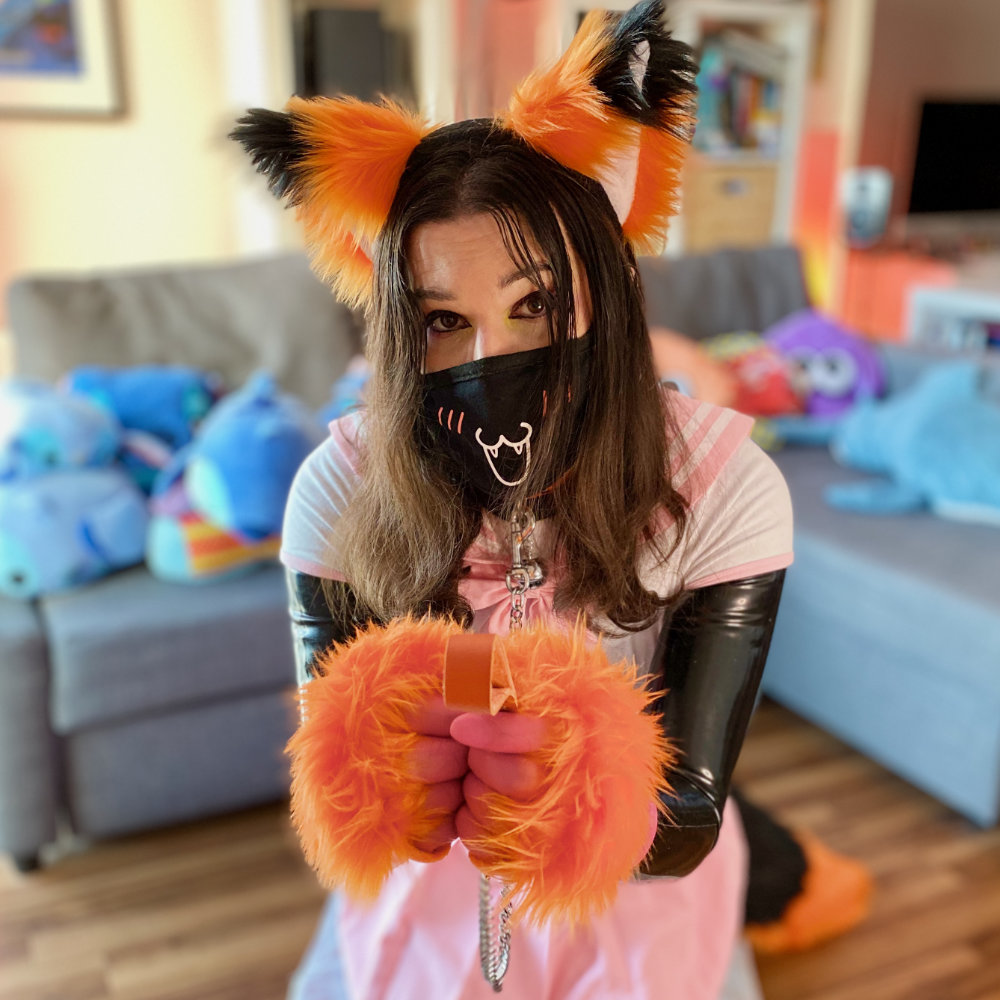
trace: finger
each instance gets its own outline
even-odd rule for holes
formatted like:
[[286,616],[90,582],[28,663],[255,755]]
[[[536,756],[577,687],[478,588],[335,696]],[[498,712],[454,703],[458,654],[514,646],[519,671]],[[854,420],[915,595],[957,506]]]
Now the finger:
[[443,817],[453,818],[455,813],[464,803],[464,788],[462,780],[449,780],[428,785],[423,808],[428,815],[439,815]]
[[467,749],[452,739],[444,737],[420,736],[410,753],[408,764],[408,775],[417,781],[431,784],[462,778],[467,771]]
[[407,722],[414,731],[424,735],[443,737],[449,736],[449,730],[451,722],[462,713],[458,710],[447,708],[444,704],[443,697],[439,694],[431,697],[409,713]]
[[485,797],[492,791],[483,781],[470,771],[463,780],[461,786],[464,803],[468,808],[472,815],[480,825],[487,826],[489,819],[489,813]]
[[488,860],[487,856],[482,852],[482,846],[486,833],[485,828],[475,819],[468,807],[464,806],[458,810],[455,819],[455,824],[458,836],[462,840],[469,852],[470,858],[483,862]]
[[451,845],[458,836],[454,816],[449,816],[422,839],[411,841],[413,847],[426,854],[435,856],[433,860],[439,859],[447,854]]
[[546,742],[549,725],[547,720],[540,717],[509,712],[501,712],[494,716],[483,713],[465,713],[458,716],[451,724],[451,736],[465,746],[502,753],[527,753],[539,750]]
[[[424,810],[428,816],[440,816],[440,821],[423,837],[411,841],[414,847],[423,852],[436,855],[445,848],[449,848],[458,835],[455,825],[455,813],[463,803],[462,781],[455,780],[429,785],[424,802]],[[447,850],[439,856],[443,857]]]
[[535,798],[541,789],[545,776],[545,772],[539,763],[521,754],[502,754],[484,750],[470,749],[468,753],[468,769],[491,789],[517,801],[526,802]]

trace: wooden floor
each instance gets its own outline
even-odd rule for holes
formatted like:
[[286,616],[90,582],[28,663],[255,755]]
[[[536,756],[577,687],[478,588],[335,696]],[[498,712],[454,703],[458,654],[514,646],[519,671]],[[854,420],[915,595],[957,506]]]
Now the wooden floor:
[[[301,861],[281,805],[186,827],[102,844],[64,857],[39,873],[24,877],[0,860],[0,1000],[282,1000],[287,981],[314,927],[323,896]],[[781,708],[765,702],[755,720],[738,769],[743,790],[789,825],[807,827],[835,847],[867,862],[876,877],[876,893],[870,920],[848,935],[802,955],[760,961],[766,1000],[1000,1000],[1000,831],[979,832],[938,804]]]

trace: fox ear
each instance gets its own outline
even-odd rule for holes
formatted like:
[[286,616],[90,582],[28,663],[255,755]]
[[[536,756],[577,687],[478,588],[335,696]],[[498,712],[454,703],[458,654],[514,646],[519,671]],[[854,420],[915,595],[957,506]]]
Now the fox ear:
[[351,98],[291,99],[285,112],[253,109],[240,119],[230,137],[241,143],[275,195],[298,209],[315,270],[323,279],[331,282],[338,297],[354,307],[370,302],[372,269],[370,248],[385,222],[409,155],[429,129],[422,120],[391,101],[371,104]]
[[696,65],[689,47],[671,37],[664,25],[663,0],[646,0],[622,14],[593,10],[586,16],[569,48],[552,68],[530,75],[516,91],[501,121],[532,145],[564,165],[596,179],[605,187],[625,232],[638,252],[659,252],[670,216],[675,212],[682,163],[693,132]]

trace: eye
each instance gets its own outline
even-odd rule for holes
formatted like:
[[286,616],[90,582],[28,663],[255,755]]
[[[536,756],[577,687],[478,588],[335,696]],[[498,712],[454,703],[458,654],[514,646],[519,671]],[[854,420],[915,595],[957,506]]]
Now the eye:
[[808,368],[810,378],[814,391],[829,397],[837,398],[849,395],[857,382],[859,373],[856,361],[846,350],[836,348],[832,348],[815,356]]
[[550,312],[552,295],[544,290],[538,289],[527,296],[515,305],[511,315],[515,318],[528,319],[535,319],[544,317]]
[[426,330],[430,333],[445,334],[453,332],[463,328],[468,325],[464,318],[458,314],[446,311],[436,311],[425,317]]

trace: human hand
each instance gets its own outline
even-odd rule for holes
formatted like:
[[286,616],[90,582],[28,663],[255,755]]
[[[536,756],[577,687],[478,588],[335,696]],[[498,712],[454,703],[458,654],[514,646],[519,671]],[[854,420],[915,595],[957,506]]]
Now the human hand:
[[436,695],[421,705],[408,719],[408,723],[418,735],[418,740],[410,755],[407,774],[413,781],[427,785],[424,807],[429,816],[437,817],[438,822],[426,835],[410,843],[421,856],[419,860],[431,861],[443,858],[458,835],[456,827],[456,812],[463,803],[462,782],[468,771],[467,748],[449,736],[450,725],[461,712],[446,708],[441,695]]
[[458,810],[455,821],[457,832],[470,851],[470,857],[481,862],[489,862],[479,846],[490,833],[489,825],[488,796],[498,794],[519,802],[529,802],[541,792],[546,776],[544,769],[533,756],[543,747],[549,735],[549,723],[541,717],[509,712],[501,712],[494,716],[478,713],[466,713],[458,716],[451,724],[450,732],[453,739],[468,749],[468,771],[462,783],[463,804]]

